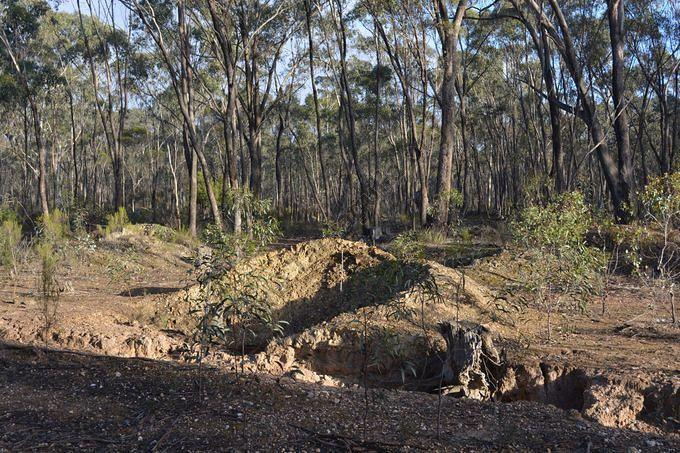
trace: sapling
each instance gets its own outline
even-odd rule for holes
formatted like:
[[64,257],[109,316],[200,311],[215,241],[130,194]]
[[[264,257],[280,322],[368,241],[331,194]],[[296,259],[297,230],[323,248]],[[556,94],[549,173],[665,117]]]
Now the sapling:
[[47,241],[39,242],[36,248],[41,266],[41,270],[39,278],[39,300],[40,316],[43,322],[42,331],[42,335],[43,341],[47,344],[49,333],[55,325],[58,319],[59,297],[59,286],[57,278],[57,270],[59,259],[53,245]]
[[[18,276],[18,264],[21,245],[21,227],[14,217],[10,217],[0,223],[0,265],[10,270],[7,274],[10,281],[14,281]],[[16,285],[12,284],[13,295],[12,300],[16,299],[15,295]]]
[[676,325],[678,321],[675,303],[676,282],[680,275],[680,257],[678,257],[678,245],[672,238],[677,233],[677,229],[680,224],[680,172],[653,178],[640,196],[646,210],[645,218],[650,226],[659,231],[662,243],[656,259],[657,282],[660,289],[665,292],[669,301],[672,323]]
[[592,223],[592,215],[581,194],[577,192],[563,194],[555,201],[544,206],[531,206],[523,211],[519,221],[513,224],[514,233],[520,245],[525,248],[530,258],[523,277],[523,287],[534,295],[537,303],[546,310],[548,341],[552,339],[553,314],[567,299],[576,302],[583,312],[588,297],[593,293],[597,276],[597,269],[601,267],[603,256],[600,250],[586,245],[585,236]]

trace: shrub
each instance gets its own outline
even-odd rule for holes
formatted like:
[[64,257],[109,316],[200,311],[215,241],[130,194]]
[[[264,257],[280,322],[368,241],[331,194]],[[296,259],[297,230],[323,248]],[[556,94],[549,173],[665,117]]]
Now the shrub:
[[662,238],[662,243],[656,261],[657,280],[661,289],[665,291],[669,297],[672,321],[675,325],[678,321],[675,303],[675,294],[676,282],[680,275],[680,263],[678,259],[678,245],[672,240],[672,236],[680,224],[680,172],[658,177],[652,180],[641,194],[640,198],[646,210],[646,221],[660,231]]
[[124,207],[121,207],[114,213],[106,216],[106,226],[104,230],[104,235],[107,236],[111,235],[113,233],[121,233],[126,226],[130,225],[130,221],[126,211]]
[[322,224],[322,237],[327,238],[340,238],[344,236],[346,232],[346,228],[341,223],[330,220],[327,221]]
[[58,209],[53,209],[48,216],[41,216],[40,221],[41,236],[44,242],[46,242],[54,246],[59,246],[68,235],[70,235],[70,222],[68,217],[65,213]]
[[562,195],[555,202],[542,206],[534,205],[527,208],[522,212],[520,220],[513,224],[514,235],[519,241],[528,247],[536,247],[547,250],[556,254],[563,252],[571,248],[580,248],[584,243],[586,234],[592,221],[592,216],[589,209],[585,204],[583,196],[578,192],[573,192]]
[[39,300],[40,316],[43,323],[43,340],[47,342],[49,331],[53,328],[56,323],[58,315],[59,291],[59,286],[57,278],[57,271],[59,263],[59,259],[52,243],[44,240],[37,244],[36,249],[41,265],[41,272],[39,278]]
[[281,235],[281,228],[279,220],[274,216],[271,200],[266,199],[262,200],[258,200],[253,197],[249,197],[247,207],[250,211],[252,215],[252,237],[256,242],[257,246],[262,247],[266,246],[276,241]]
[[424,247],[419,241],[415,231],[409,231],[400,234],[395,238],[391,245],[393,254],[399,259],[407,261],[412,261],[422,259],[424,256]]
[[282,228],[279,219],[276,217],[271,200],[267,199],[257,199],[248,189],[238,189],[240,190],[229,189],[226,194],[227,216],[234,216],[236,209],[241,211],[242,218],[248,228],[248,234],[254,242],[256,246],[260,247],[268,245],[277,240],[282,235]]
[[670,228],[680,226],[680,172],[658,177],[650,181],[641,194],[640,198],[646,210],[646,219],[660,226]]
[[241,256],[249,254],[254,248],[254,243],[248,240],[245,235],[228,233],[213,224],[209,224],[205,228],[202,233],[203,242],[213,250],[214,258],[220,260],[220,266],[230,268]]
[[429,206],[428,215],[433,216],[437,216],[437,209],[440,200],[444,200],[448,204],[449,222],[456,225],[459,221],[460,210],[463,206],[464,202],[464,198],[462,193],[455,189],[451,189],[451,190],[444,192],[439,195],[438,200],[436,200]]
[[[187,292],[186,296],[191,308],[190,314],[198,317],[198,321],[192,335],[192,346],[196,353],[195,358],[200,365],[203,359],[210,351],[211,346],[215,344],[238,350],[244,355],[247,341],[256,339],[261,336],[282,334],[286,322],[275,320],[271,305],[265,296],[266,279],[251,271],[239,271],[235,266],[240,257],[233,252],[232,241],[235,237],[239,238],[244,236],[229,235],[213,227],[209,229],[209,235],[223,243],[216,253],[202,253],[195,261],[195,271],[197,284],[197,291],[193,293]],[[225,280],[225,274],[228,269],[232,271]],[[221,254],[226,254],[228,259],[223,259]],[[244,360],[242,356],[242,373]]]
[[0,223],[0,265],[10,268],[16,275],[17,271],[17,264],[19,249],[21,243],[22,235],[21,227],[16,219],[8,218]]
[[14,211],[12,209],[4,207],[0,207],[0,223],[10,220],[14,221],[18,223],[18,217]]
[[598,282],[598,272],[602,267],[604,257],[602,251],[587,246],[585,241],[587,232],[592,222],[592,215],[581,194],[577,192],[563,194],[555,201],[544,206],[531,206],[523,211],[519,220],[512,225],[517,242],[532,255],[523,277],[524,286],[547,311],[548,317],[548,338],[551,334],[551,314],[564,300],[563,296],[567,296],[584,310],[588,297],[595,293]]
[[448,241],[448,237],[447,233],[444,229],[438,228],[426,228],[418,231],[416,236],[417,240],[425,244],[441,245],[446,243]]

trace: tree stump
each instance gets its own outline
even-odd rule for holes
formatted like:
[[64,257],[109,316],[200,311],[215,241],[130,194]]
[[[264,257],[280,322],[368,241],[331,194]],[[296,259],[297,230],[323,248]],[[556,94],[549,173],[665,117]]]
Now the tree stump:
[[501,369],[501,355],[494,346],[491,332],[483,326],[465,327],[460,326],[454,328],[450,322],[443,322],[439,324],[439,332],[444,338],[447,346],[446,357],[442,369],[443,384],[448,390],[444,393],[480,400],[488,400],[493,396]]

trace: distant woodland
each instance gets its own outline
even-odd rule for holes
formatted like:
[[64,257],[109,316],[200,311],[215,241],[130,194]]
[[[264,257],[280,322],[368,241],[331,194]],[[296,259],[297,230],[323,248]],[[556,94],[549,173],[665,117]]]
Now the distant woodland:
[[209,223],[232,233],[252,227],[253,216],[265,209],[292,220],[344,223],[365,231],[389,220],[411,226],[444,225],[464,214],[506,216],[529,205],[549,202],[561,193],[579,190],[594,209],[624,224],[641,214],[637,194],[651,179],[676,170],[679,133],[678,88],[680,10],[675,2],[639,0],[506,0],[502,1],[434,0],[75,0],[57,3],[40,0],[2,0],[0,10],[0,202],[27,216],[77,208],[99,217],[123,207],[137,221],[164,223],[196,233],[197,225]]

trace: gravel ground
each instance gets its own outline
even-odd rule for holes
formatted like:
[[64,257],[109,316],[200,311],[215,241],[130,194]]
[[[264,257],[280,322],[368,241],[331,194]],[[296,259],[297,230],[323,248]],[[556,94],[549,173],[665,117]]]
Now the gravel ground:
[[366,404],[364,389],[323,387],[265,375],[236,376],[217,369],[206,369],[141,359],[127,359],[45,350],[0,342],[0,451],[61,451],[84,450],[111,451],[392,451],[415,450],[442,451],[680,451],[680,437],[673,433],[660,436],[633,431],[608,428],[584,420],[576,413],[530,402],[502,403],[483,403],[446,397],[442,398],[439,437],[437,433],[438,399],[436,395],[411,392],[371,390]]

